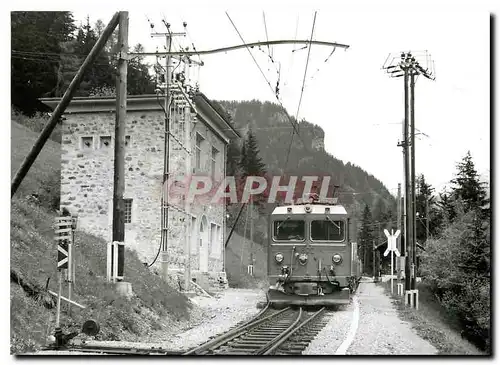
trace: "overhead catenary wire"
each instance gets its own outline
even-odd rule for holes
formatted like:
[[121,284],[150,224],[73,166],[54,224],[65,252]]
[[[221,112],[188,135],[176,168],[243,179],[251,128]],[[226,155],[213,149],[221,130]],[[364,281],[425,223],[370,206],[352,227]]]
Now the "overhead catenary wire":
[[[298,124],[298,117],[302,100],[305,82],[309,61],[311,48],[312,48],[310,43],[309,45],[309,49],[306,62],[303,80],[299,101],[296,113],[295,119]],[[293,130],[290,138],[290,142],[288,148],[287,155],[284,167],[284,169],[286,169],[288,164],[290,152],[291,152],[291,148],[293,143],[294,135],[295,130],[296,130],[299,137],[300,139],[299,130],[299,125],[297,125],[297,129]],[[317,15],[316,11],[314,15],[313,23],[310,40],[312,41],[315,26],[316,18],[316,13]]]
[[[226,13],[226,14],[239,36],[242,41],[245,45],[253,60],[256,65],[270,88],[283,109],[285,109],[281,101],[273,89],[269,81],[262,70],[251,51],[249,49],[247,44],[238,30],[236,26],[227,12]],[[291,123],[302,142],[304,146],[305,149],[307,149],[306,145],[300,136],[300,134],[298,133],[296,125],[292,122],[291,118],[287,115],[290,123]]]

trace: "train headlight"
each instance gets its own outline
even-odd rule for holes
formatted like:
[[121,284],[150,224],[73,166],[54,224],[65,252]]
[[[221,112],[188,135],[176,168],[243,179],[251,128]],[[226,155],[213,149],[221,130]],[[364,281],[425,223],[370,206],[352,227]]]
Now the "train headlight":
[[300,264],[304,265],[307,261],[308,257],[307,254],[303,253],[299,255],[298,259]]
[[342,259],[341,255],[337,254],[335,254],[334,256],[333,254],[332,261],[337,264],[341,263]]
[[277,263],[281,263],[284,259],[284,257],[282,253],[278,253],[275,255],[275,259]]

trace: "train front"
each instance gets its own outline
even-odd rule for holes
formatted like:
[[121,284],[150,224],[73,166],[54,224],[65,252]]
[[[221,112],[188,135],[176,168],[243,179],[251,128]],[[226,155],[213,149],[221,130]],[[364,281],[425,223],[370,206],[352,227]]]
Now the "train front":
[[333,202],[329,204],[320,203],[311,201],[310,203],[288,205],[276,207],[271,215],[268,252],[268,275],[271,286],[268,292],[268,300],[274,305],[336,305],[349,303],[350,297],[350,292],[355,284],[357,267],[357,244],[351,241],[353,226],[344,207]]

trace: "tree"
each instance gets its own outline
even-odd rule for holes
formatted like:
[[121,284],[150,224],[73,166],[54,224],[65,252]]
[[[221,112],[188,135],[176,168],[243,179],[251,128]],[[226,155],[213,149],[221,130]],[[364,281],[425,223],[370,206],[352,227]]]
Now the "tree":
[[456,214],[453,203],[453,198],[451,194],[446,191],[446,189],[441,193],[439,193],[439,200],[437,204],[440,209],[440,212],[442,216],[443,225],[447,225],[455,219]]
[[[92,93],[94,89],[103,88],[112,88],[115,86],[116,74],[116,65],[112,64],[108,53],[102,50],[97,57],[94,63],[90,64],[85,72],[77,94],[79,96],[88,96]],[[79,27],[76,38],[76,51],[81,57],[82,62],[92,49],[96,43],[98,39],[97,31],[92,28],[90,24],[90,20],[87,16],[87,23]]]
[[251,129],[247,132],[247,138],[243,146],[241,155],[240,166],[241,167],[243,176],[263,176],[266,172],[266,166],[263,162],[261,157],[259,156],[260,152],[258,147],[258,143]]
[[[438,234],[441,223],[442,217],[439,213],[436,207],[435,198],[433,194],[434,188],[425,181],[425,176],[422,174],[416,178],[416,211],[417,215],[416,222],[416,230],[417,240],[419,243],[423,243],[427,240],[429,236],[434,236]],[[427,222],[428,220],[429,232],[427,232]],[[427,209],[428,211],[428,217],[427,214]]]
[[[247,137],[243,144],[241,151],[239,167],[241,172],[240,187],[243,187],[246,183],[246,179],[250,176],[257,176],[264,177],[266,173],[266,167],[261,158],[256,138],[251,129],[247,133]],[[261,194],[260,196],[253,196],[252,200],[259,208],[263,208],[263,204],[265,201],[265,196]],[[251,187],[256,187],[257,183],[256,183]]]
[[455,200],[460,198],[464,203],[467,209],[478,209],[483,210],[488,203],[486,190],[484,186],[486,184],[479,180],[479,176],[475,168],[470,151],[468,151],[465,157],[457,165],[458,172],[455,179],[451,180],[454,185],[452,194]]
[[363,263],[364,272],[369,273],[373,273],[372,253],[373,247],[374,236],[373,227],[373,220],[371,212],[369,207],[366,204],[363,212],[360,231],[358,236],[358,240],[360,247],[360,257]]
[[488,349],[490,345],[490,273],[491,269],[490,258],[490,234],[489,221],[482,219],[482,211],[475,209],[468,209],[466,204],[460,200],[453,202],[455,215],[454,220],[448,225],[439,239],[432,239],[427,242],[426,251],[422,254],[421,267],[421,272],[433,292],[440,301],[441,305],[460,320],[466,337],[474,342],[483,349]]
[[[127,90],[128,94],[133,95],[138,95],[149,94],[154,93],[154,85],[153,78],[150,74],[148,65],[143,63],[143,57],[139,56],[130,60],[128,64],[127,85]],[[139,43],[134,46],[133,51],[136,52],[144,52],[144,48],[142,44]]]
[[11,12],[11,88],[12,104],[24,113],[30,115],[34,114],[38,110],[44,110],[43,105],[37,98],[55,96],[58,82],[58,72],[60,63],[61,43],[72,40],[75,28],[73,18],[70,12],[21,12]]

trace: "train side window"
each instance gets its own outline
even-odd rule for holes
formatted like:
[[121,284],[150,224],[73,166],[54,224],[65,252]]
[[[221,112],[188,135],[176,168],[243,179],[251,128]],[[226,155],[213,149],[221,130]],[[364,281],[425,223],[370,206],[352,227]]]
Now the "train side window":
[[316,220],[311,222],[311,241],[333,241],[340,242],[344,241],[345,237],[345,222],[341,220],[331,220]]
[[273,228],[273,239],[277,241],[287,241],[291,240],[298,241],[303,241],[305,238],[305,222],[301,220],[282,220],[278,221],[274,221]]

